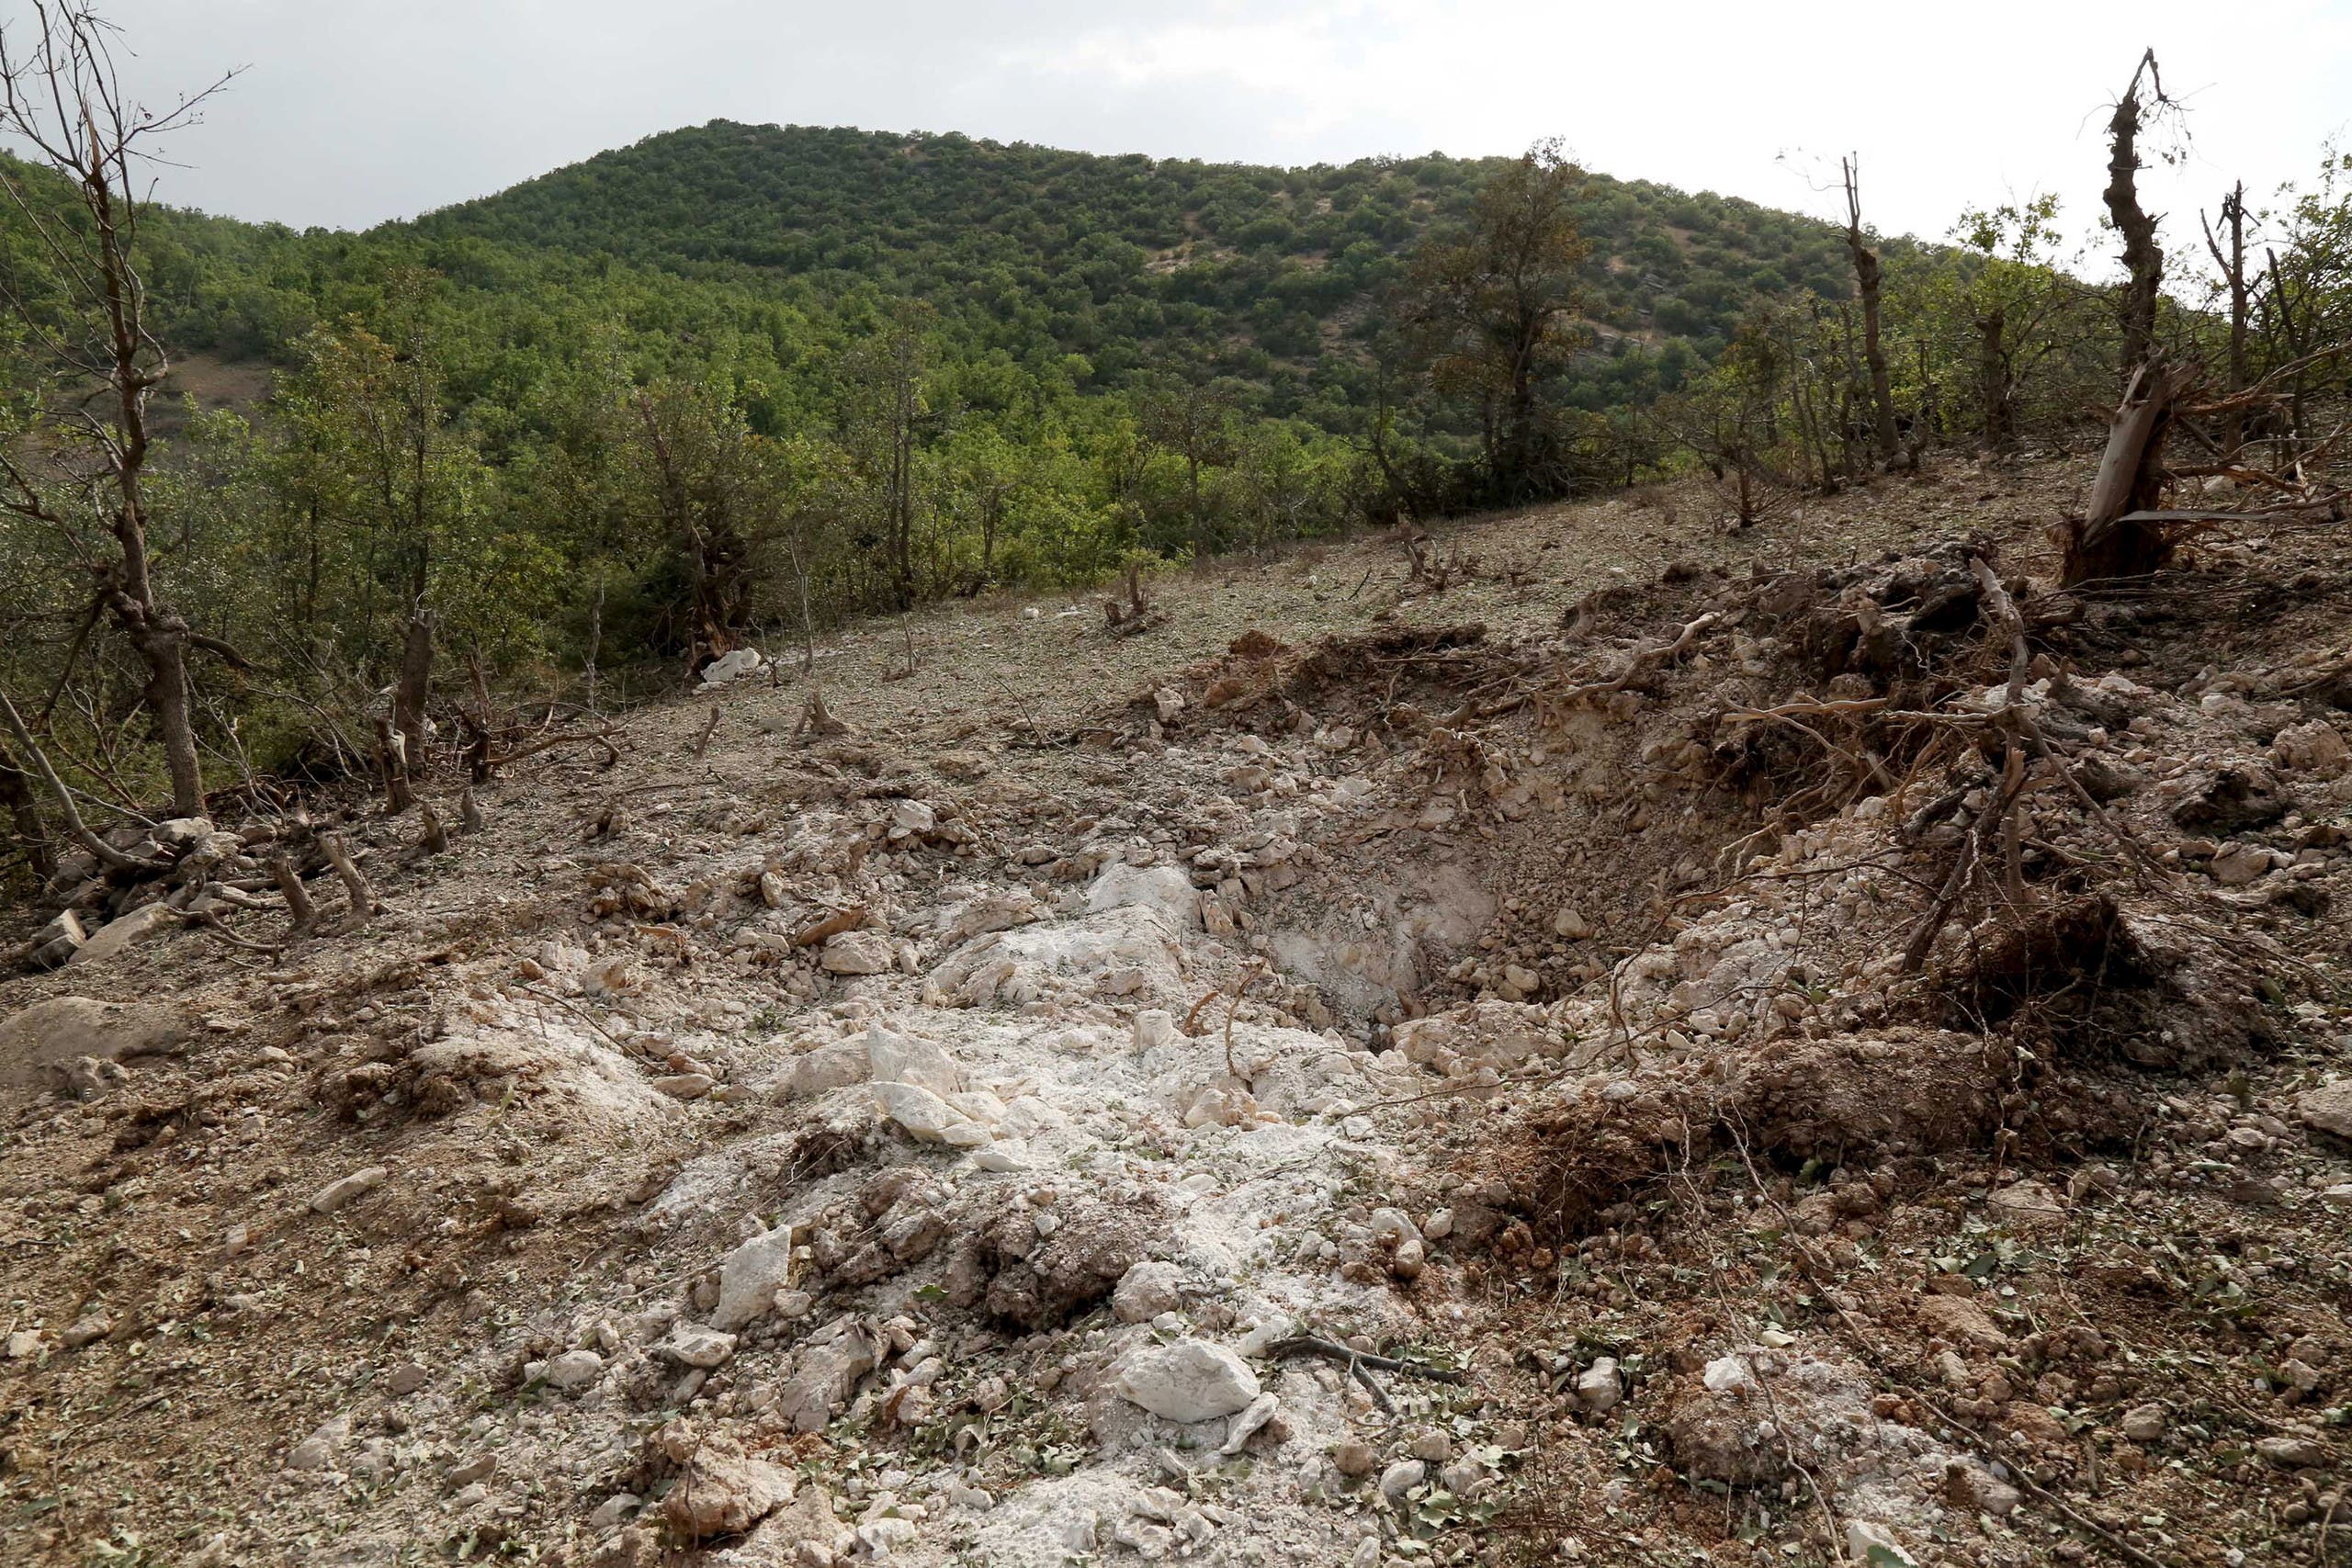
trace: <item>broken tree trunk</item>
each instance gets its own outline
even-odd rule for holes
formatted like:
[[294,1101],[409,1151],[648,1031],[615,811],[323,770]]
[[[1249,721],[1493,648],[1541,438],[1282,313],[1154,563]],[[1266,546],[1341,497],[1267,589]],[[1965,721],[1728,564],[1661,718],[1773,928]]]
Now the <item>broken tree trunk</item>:
[[797,738],[815,739],[848,734],[850,727],[831,713],[824,701],[820,689],[812,687],[804,705],[804,710],[795,732]]
[[404,812],[414,803],[410,786],[406,750],[407,735],[395,728],[390,718],[379,716],[374,720],[377,741],[377,761],[386,793],[389,810],[395,815]]
[[322,851],[345,885],[349,900],[352,923],[355,927],[365,924],[378,911],[379,906],[371,888],[358,869],[340,836],[334,834],[321,834],[318,841]]
[[2109,129],[2110,140],[2109,182],[2103,194],[2110,220],[2122,240],[2121,257],[2129,278],[2120,296],[2121,366],[2127,382],[2137,382],[2154,351],[2158,301],[2165,264],[2154,220],[2141,205],[2136,191],[2136,175],[2141,166],[2135,149],[2149,105],[2141,94],[2143,78],[2157,107],[2166,104],[2152,48],[2143,56],[2128,87],[2114,107]]
[[315,910],[298,872],[288,856],[279,854],[272,858],[270,868],[275,880],[286,901],[291,919],[291,932],[300,932],[309,929],[315,918]]
[[2181,396],[2196,377],[2192,367],[2168,367],[2154,355],[2136,372],[2112,421],[2109,434],[2082,518],[2068,530],[2061,585],[2070,587],[2092,581],[2148,575],[2165,565],[2174,543],[2161,523],[2136,515],[2154,509],[2165,479],[2161,461],[2165,437]]

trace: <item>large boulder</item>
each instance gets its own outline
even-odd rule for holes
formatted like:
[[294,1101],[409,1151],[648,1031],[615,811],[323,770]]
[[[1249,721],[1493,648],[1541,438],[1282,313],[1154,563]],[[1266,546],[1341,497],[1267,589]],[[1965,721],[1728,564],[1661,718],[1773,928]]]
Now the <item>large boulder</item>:
[[1142,1348],[1128,1359],[1114,1386],[1120,1396],[1169,1421],[1188,1424],[1235,1415],[1259,1397],[1261,1391],[1254,1371],[1234,1351],[1207,1341],[1188,1338]]
[[662,1514],[676,1534],[688,1543],[744,1533],[791,1499],[797,1484],[793,1472],[747,1454],[732,1438],[715,1435],[703,1440],[663,1500]]
[[944,1100],[964,1089],[964,1075],[953,1057],[936,1043],[889,1032],[877,1024],[870,1025],[866,1043],[870,1078],[876,1082],[910,1085],[927,1090]]
[[82,997],[62,997],[28,1008],[0,1021],[0,1088],[40,1087],[60,1080],[77,1060],[86,1056],[119,1063],[141,1057],[176,1053],[186,1047],[189,1032],[184,1017],[175,1010],[159,1005],[103,1002]]
[[2305,1091],[2298,1098],[2297,1106],[2301,1119],[2312,1127],[2337,1137],[2352,1141],[2352,1078],[2340,1078]]
[[175,928],[179,922],[177,912],[159,902],[130,911],[107,923],[71,953],[65,964],[68,968],[83,968],[105,963],[136,945]]

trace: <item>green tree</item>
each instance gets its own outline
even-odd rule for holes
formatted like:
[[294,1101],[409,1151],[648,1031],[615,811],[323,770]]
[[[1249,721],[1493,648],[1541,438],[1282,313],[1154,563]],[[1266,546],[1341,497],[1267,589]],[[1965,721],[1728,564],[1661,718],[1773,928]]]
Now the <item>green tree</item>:
[[409,270],[390,280],[390,337],[380,336],[356,320],[315,331],[303,340],[300,362],[281,382],[275,411],[285,437],[278,470],[290,518],[300,519],[306,559],[340,557],[340,616],[362,678],[371,680],[389,663],[393,671],[391,728],[413,744],[421,744],[432,687],[439,622],[447,615],[460,621],[469,651],[514,642],[521,629],[504,617],[520,613],[524,604],[482,577],[486,564],[512,565],[513,545],[487,527],[493,479],[467,434],[452,426],[445,411],[443,374],[429,310],[430,277]]
[[917,513],[922,503],[917,470],[917,450],[923,435],[937,425],[929,398],[929,349],[922,335],[921,312],[910,306],[897,312],[888,324],[849,352],[842,368],[845,389],[841,415],[842,442],[862,490],[867,536],[878,547],[887,602],[891,609],[907,610],[917,602],[916,543]]
[[1481,446],[1482,487],[1492,499],[1513,502],[1563,491],[1568,483],[1558,409],[1545,395],[1581,340],[1576,325],[1578,267],[1588,249],[1578,231],[1576,203],[1586,178],[1554,140],[1539,143],[1482,185],[1462,229],[1425,243],[1413,257],[1408,312],[1421,337],[1432,384],[1441,397],[1461,400],[1472,409]]

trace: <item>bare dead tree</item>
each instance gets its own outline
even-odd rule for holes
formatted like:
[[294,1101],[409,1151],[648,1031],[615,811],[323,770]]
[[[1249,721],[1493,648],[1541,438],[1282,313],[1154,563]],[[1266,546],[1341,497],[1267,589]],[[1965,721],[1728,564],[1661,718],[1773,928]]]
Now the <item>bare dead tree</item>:
[[2157,508],[2165,478],[2161,455],[2179,399],[2199,378],[2195,367],[2166,367],[2154,334],[2165,258],[2155,237],[2155,220],[2143,210],[2137,195],[2138,141],[2150,108],[2165,105],[2152,48],[2143,57],[2110,118],[2109,182],[2103,196],[2111,220],[2122,241],[2121,258],[2128,273],[2121,301],[2124,393],[2110,423],[2109,439],[2083,514],[2067,529],[2061,581],[2064,585],[2154,572],[2169,559],[2173,541],[2162,523],[2145,516]]
[[[2245,389],[2251,378],[2249,365],[2249,333],[2253,299],[2258,280],[2250,280],[2246,270],[2245,210],[2242,180],[2223,198],[2219,209],[2223,231],[2229,241],[2225,251],[2211,224],[2199,213],[2209,254],[2212,256],[2229,301],[2229,327],[2225,392],[2233,397]],[[2224,452],[2233,456],[2244,441],[2244,414],[2233,410],[2226,418],[2222,432]]]
[[1867,243],[1861,223],[1859,193],[1859,156],[1851,153],[1841,159],[1841,173],[1848,214],[1846,242],[1856,276],[1863,319],[1862,351],[1870,379],[1874,438],[1881,464],[1891,468],[1897,465],[1902,456],[1891,389],[1891,377],[1882,344],[1881,321],[1882,267],[1875,251]]
[[190,715],[188,654],[195,648],[243,663],[227,645],[193,632],[156,584],[149,539],[152,518],[143,478],[150,447],[147,401],[170,370],[168,356],[148,325],[145,288],[137,265],[140,225],[147,203],[137,173],[159,136],[194,122],[200,106],[230,79],[225,75],[167,111],[153,111],[126,97],[114,61],[115,28],[81,4],[31,0],[31,28],[0,28],[0,129],[74,187],[81,220],[69,220],[22,177],[0,170],[0,190],[17,210],[33,245],[64,287],[67,309],[60,313],[9,288],[6,299],[63,381],[57,392],[73,400],[74,416],[57,419],[40,457],[23,450],[0,455],[0,512],[59,533],[95,581],[97,596],[144,664],[143,699],[163,750],[175,815],[201,815],[204,783]]
[[2109,216],[2122,241],[2121,257],[2128,274],[2121,299],[2120,378],[2128,384],[2137,377],[2154,346],[2157,304],[2165,259],[2156,238],[2156,220],[2143,209],[2136,190],[2136,175],[2141,166],[2137,145],[2151,109],[2169,105],[2162,90],[2156,58],[2152,48],[2144,52],[2126,89],[2114,106],[2109,127],[2110,141],[2109,180],[2103,196]]

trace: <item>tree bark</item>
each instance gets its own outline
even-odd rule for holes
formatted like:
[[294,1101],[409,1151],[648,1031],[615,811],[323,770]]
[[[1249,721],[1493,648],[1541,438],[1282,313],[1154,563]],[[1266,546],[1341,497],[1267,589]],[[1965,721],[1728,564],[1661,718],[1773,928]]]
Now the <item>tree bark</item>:
[[2136,140],[2144,121],[2141,83],[2145,76],[2162,97],[2153,50],[2147,51],[2110,117],[2109,180],[2103,196],[2110,219],[2123,242],[2122,257],[2128,275],[2121,300],[2120,378],[2130,385],[2137,377],[2154,347],[2158,296],[2165,258],[2156,240],[2156,222],[2142,208],[2136,194]]
[[307,930],[315,920],[315,909],[299,874],[289,858],[279,853],[271,860],[271,873],[287,902],[291,920],[291,932],[300,932]]
[[379,765],[386,791],[389,810],[396,815],[406,811],[414,802],[410,784],[406,752],[408,738],[393,727],[388,718],[379,717],[375,720]]
[[364,925],[378,910],[379,906],[371,888],[359,870],[339,835],[321,834],[318,840],[320,848],[344,884],[346,891],[353,926]]
[[1856,275],[1863,318],[1863,353],[1870,378],[1875,442],[1880,463],[1890,468],[1899,465],[1901,451],[1891,389],[1891,378],[1881,340],[1882,265],[1874,251],[1865,244],[1860,220],[1858,159],[1850,157],[1841,162],[1849,218],[1845,236]]
[[435,656],[433,617],[420,602],[413,608],[407,622],[395,691],[392,724],[405,740],[409,771],[413,773],[422,762],[432,671]]
[[[2222,276],[2230,300],[2226,395],[2233,396],[2250,385],[2248,343],[2251,310],[2251,289],[2245,270],[2244,187],[2241,181],[2222,202],[2221,210],[2230,243],[2226,255],[2210,224],[2204,226],[2208,248]],[[2224,415],[2222,433],[2224,453],[2233,458],[2244,441],[2245,411],[2233,407]]]
[[2080,522],[2070,528],[2062,570],[2062,587],[2088,581],[2146,575],[2167,564],[2174,543],[2159,523],[2133,520],[2133,514],[2154,510],[2161,498],[2163,446],[2176,404],[2194,375],[2189,369],[2172,369],[2152,361],[2134,378],[2111,423],[2109,435]]
[[1973,323],[1979,335],[1979,392],[1984,445],[1994,452],[2007,451],[2016,442],[2015,407],[2006,341],[2007,312],[1997,306],[1974,317]]

